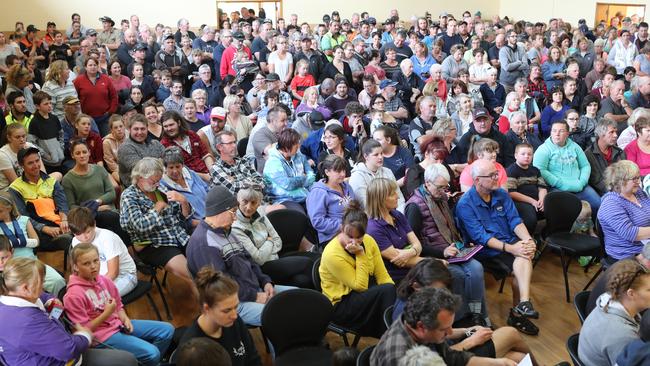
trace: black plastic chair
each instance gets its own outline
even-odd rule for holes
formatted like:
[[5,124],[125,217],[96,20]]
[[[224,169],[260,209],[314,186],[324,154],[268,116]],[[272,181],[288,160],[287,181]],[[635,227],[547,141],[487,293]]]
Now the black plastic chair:
[[575,366],[584,366],[578,355],[579,333],[577,333],[572,335],[567,339],[566,346],[569,354],[574,365]]
[[[163,291],[163,287],[157,277],[158,270],[160,269],[164,270],[164,267],[157,267],[149,265],[145,263],[137,256],[137,253],[134,249],[132,252],[132,257],[136,265],[137,270],[141,273],[149,277],[149,281],[153,287],[154,284],[158,291],[162,301],[166,314],[168,320],[172,321],[172,316],[165,296]],[[165,274],[164,279],[165,283],[166,276]]]
[[[601,256],[600,261],[601,266],[599,267],[597,271],[583,289],[583,291],[587,290],[591,285],[599,276],[602,272],[606,270],[613,264],[618,260],[611,257],[606,254],[605,245],[605,235],[603,231],[599,220],[595,219],[595,230],[597,234],[599,239]],[[591,266],[596,262],[593,259],[585,268],[585,274]]]
[[586,318],[589,314],[586,309],[588,300],[590,295],[591,291],[581,291],[574,296],[574,306],[580,320],[581,324],[583,324]]
[[122,303],[125,305],[131,304],[146,295],[148,301],[153,309],[159,321],[163,320],[156,305],[152,297],[150,292],[152,288],[151,282],[138,280],[136,287],[131,291],[122,297]]
[[282,248],[278,254],[281,257],[296,254],[299,250],[300,244],[308,228],[309,220],[307,216],[296,210],[280,209],[268,213],[267,217],[275,229],[282,240]]
[[[345,347],[356,347],[361,338],[361,336],[353,330],[337,324],[332,322],[330,322],[328,326],[328,330],[340,336],[343,340]],[[316,259],[312,268],[312,280],[315,288],[317,292],[322,292],[319,270],[321,258]],[[353,334],[354,336],[351,344],[348,338],[348,334]]]
[[237,149],[239,157],[241,157],[243,158],[246,154],[247,147],[249,139],[249,137],[245,137],[245,138],[240,139],[237,144]]
[[333,307],[329,299],[319,292],[308,289],[293,289],[276,294],[265,305],[261,315],[263,333],[270,341],[274,348],[276,356],[275,365],[331,365],[331,351],[323,347],[324,338],[333,313]]
[[386,309],[383,315],[383,319],[387,330],[388,329],[391,327],[391,326],[393,322],[393,313],[395,305],[392,305],[387,308]]
[[588,235],[578,234],[574,234],[570,232],[573,224],[580,213],[582,205],[580,200],[573,193],[567,192],[556,191],[548,193],[544,200],[545,214],[547,223],[546,230],[546,238],[547,246],[560,252],[560,256],[564,279],[565,289],[566,301],[570,303],[570,292],[568,278],[568,270],[572,257],[585,256],[591,256],[595,259],[601,257],[599,239]]
[[362,351],[360,353],[357,358],[356,365],[357,366],[370,366],[370,357],[376,345],[373,345],[366,348]]

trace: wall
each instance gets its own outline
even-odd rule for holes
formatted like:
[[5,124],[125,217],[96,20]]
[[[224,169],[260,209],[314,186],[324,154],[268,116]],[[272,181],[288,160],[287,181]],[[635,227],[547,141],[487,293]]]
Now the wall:
[[[500,0],[498,13],[502,16],[507,15],[517,20],[522,19],[536,21],[540,20],[546,22],[552,17],[560,18],[576,26],[579,19],[584,18],[589,26],[594,26],[596,10],[596,1],[592,0],[544,0],[540,1],[530,0]],[[650,1],[638,0],[603,0],[599,2],[613,3],[646,5],[646,12],[650,11]]]
[[[83,26],[101,29],[101,24],[98,19],[103,16],[109,16],[115,21],[118,28],[121,19],[127,19],[133,14],[138,14],[142,23],[147,24],[153,27],[157,23],[175,26],[180,17],[186,17],[190,22],[191,27],[198,27],[202,24],[216,24],[216,2],[205,0],[167,0],[149,1],[127,0],[90,1],[68,0],[61,1],[43,0],[4,0],[2,5],[3,10],[0,14],[0,30],[13,30],[16,20],[21,20],[25,25],[34,24],[37,28],[44,30],[48,21],[53,20],[59,29],[65,29],[71,24],[70,15],[75,12],[81,14]],[[174,8],[183,5],[184,11],[180,12]]]

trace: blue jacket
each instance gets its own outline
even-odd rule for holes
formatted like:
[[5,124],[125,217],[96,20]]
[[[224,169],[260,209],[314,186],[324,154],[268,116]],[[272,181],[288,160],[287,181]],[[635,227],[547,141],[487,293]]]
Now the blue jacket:
[[219,101],[219,87],[217,82],[212,81],[210,86],[206,85],[203,80],[199,80],[194,82],[191,88],[190,93],[197,89],[203,89],[207,94],[207,98],[206,102],[209,107],[217,106]]
[[[322,141],[322,136],[324,133],[324,127],[314,131],[305,139],[303,141],[300,148],[300,152],[317,165],[319,161],[319,156],[323,148],[324,144]],[[350,135],[346,134],[344,144],[347,149],[351,151],[357,151],[357,144],[353,138]]]
[[202,220],[205,216],[205,201],[209,188],[207,183],[199,177],[197,173],[183,166],[182,173],[188,187],[184,188],[173,181],[165,174],[160,182],[162,192],[172,191],[176,191],[182,194],[187,200],[190,205],[193,209],[192,219]]
[[581,192],[588,183],[591,171],[591,167],[583,150],[572,140],[567,138],[566,144],[562,147],[554,144],[549,137],[535,152],[533,161],[533,165],[539,169],[542,176],[549,186],[562,191],[577,192]]
[[274,204],[281,203],[287,201],[296,202],[300,203],[305,201],[310,187],[315,182],[315,175],[305,156],[298,151],[288,162],[274,146],[269,150],[269,157],[264,167],[263,175],[265,183],[267,198]]
[[354,192],[351,187],[346,181],[342,183],[343,194],[329,187],[322,180],[315,183],[307,196],[306,205],[309,217],[314,228],[318,233],[318,238],[320,243],[327,242],[337,234],[340,229],[344,212],[350,200],[355,199]]
[[506,96],[506,92],[504,86],[499,83],[498,82],[496,88],[494,91],[485,83],[480,86],[479,90],[483,98],[485,107],[487,108],[489,112],[492,116],[494,120],[498,120],[499,115],[492,110],[496,107],[504,105]]
[[551,91],[553,87],[557,86],[561,86],[563,82],[562,79],[555,79],[552,75],[556,73],[562,73],[564,69],[564,63],[560,62],[556,63],[552,63],[549,59],[548,61],[543,63],[541,68],[543,77],[549,92]]

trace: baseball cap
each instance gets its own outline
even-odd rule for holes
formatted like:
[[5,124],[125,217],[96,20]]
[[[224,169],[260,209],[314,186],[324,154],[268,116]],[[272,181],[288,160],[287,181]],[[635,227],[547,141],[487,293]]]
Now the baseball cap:
[[31,24],[27,26],[26,31],[29,32],[37,32],[40,30],[37,28],[32,24]]
[[317,129],[323,126],[324,122],[324,118],[323,114],[319,111],[318,110],[314,110],[309,114],[310,118],[310,120],[313,129]]
[[367,22],[371,25],[376,25],[377,23],[376,19],[373,17],[369,17],[367,20]]
[[475,120],[481,118],[490,118],[490,115],[487,110],[483,107],[477,107],[473,112],[473,119]]
[[225,187],[220,185],[216,185],[209,191],[206,197],[206,202],[205,215],[208,217],[215,216],[231,209],[237,206],[237,201],[234,195]]
[[389,79],[385,79],[381,81],[380,85],[380,89],[383,89],[389,87],[395,87],[398,83]]
[[312,37],[308,34],[303,34],[301,37],[301,41],[312,40]]
[[215,107],[211,109],[210,117],[215,117],[220,119],[225,120],[226,115],[226,111],[225,108],[221,107]]
[[239,32],[234,32],[232,35],[233,39],[236,39],[241,41],[245,39],[245,37],[243,33],[238,31]]
[[169,34],[163,38],[165,39],[163,40],[174,39],[175,39],[173,34],[169,33],[171,34]]
[[383,23],[386,24],[395,24],[395,23],[394,19],[390,18],[389,18]]
[[280,79],[279,75],[276,73],[269,73],[266,77],[266,81],[279,81]]
[[40,151],[38,148],[31,146],[33,147],[29,147],[21,149],[17,154],[17,160],[21,166],[25,157],[34,153],[40,153]]
[[340,23],[343,24],[351,24],[350,21],[351,20],[345,19]]
[[64,98],[62,102],[63,105],[70,105],[80,103],[80,100],[75,96],[69,95]]
[[137,43],[134,48],[134,52],[135,51],[147,50],[148,48],[146,44],[144,43]]
[[86,37],[95,36],[97,35],[97,31],[94,29],[88,29],[85,33]]

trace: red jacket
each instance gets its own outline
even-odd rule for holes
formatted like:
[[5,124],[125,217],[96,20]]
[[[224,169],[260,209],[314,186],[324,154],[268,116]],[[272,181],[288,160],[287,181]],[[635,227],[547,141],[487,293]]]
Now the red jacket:
[[118,105],[118,98],[117,93],[110,78],[106,75],[102,74],[98,74],[95,84],[90,81],[86,73],[81,73],[74,81],[74,85],[80,99],[82,111],[87,114],[93,117],[99,117],[107,114],[112,114],[116,112]]
[[[220,66],[220,74],[222,79],[229,74],[235,76],[237,72],[232,68],[232,63],[236,56],[237,50],[234,46],[228,46],[224,51],[222,55]],[[243,51],[247,53],[249,60],[252,60],[252,56],[251,52],[249,48],[243,45]]]
[[[90,155],[89,158],[89,163],[96,164],[103,161],[104,156],[103,153],[103,141],[100,135],[94,131],[90,131],[88,137],[86,137],[85,142],[89,150]],[[75,138],[79,138],[79,136],[75,136]]]
[[161,139],[162,145],[166,147],[177,146],[181,149],[184,160],[184,164],[190,169],[198,173],[209,173],[208,168],[203,160],[209,153],[206,147],[195,132],[188,130],[186,134],[190,142],[191,153],[187,152],[180,144],[178,144],[172,139],[166,136]]

